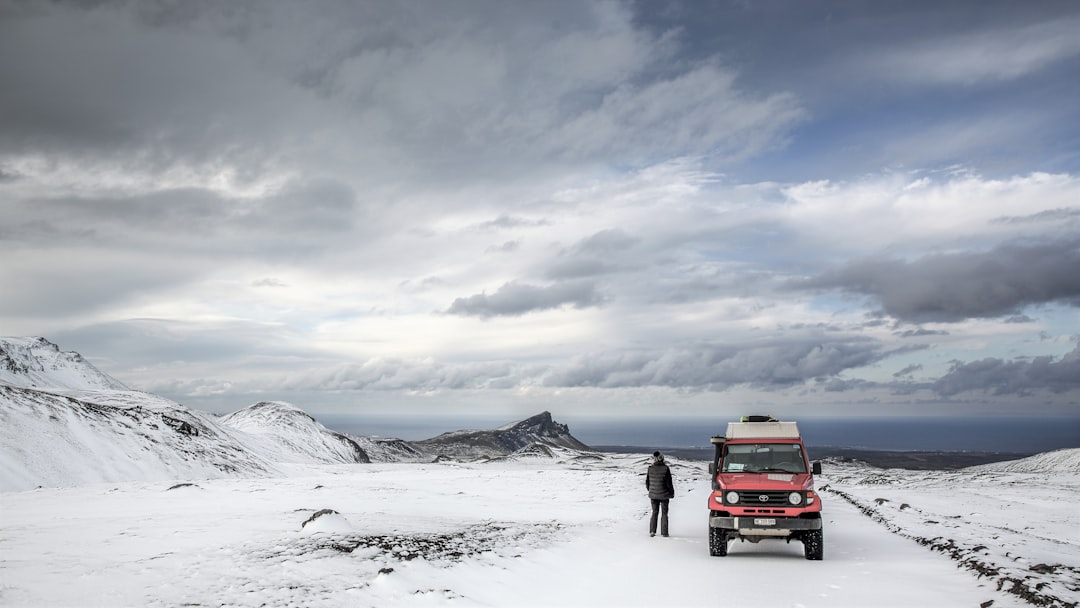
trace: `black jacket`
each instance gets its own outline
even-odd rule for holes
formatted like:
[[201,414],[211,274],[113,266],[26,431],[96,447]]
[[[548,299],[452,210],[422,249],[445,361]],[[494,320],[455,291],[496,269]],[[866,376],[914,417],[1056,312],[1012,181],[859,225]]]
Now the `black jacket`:
[[655,500],[665,500],[674,498],[674,492],[673,479],[669,468],[666,464],[660,463],[651,464],[646,475],[645,484],[648,490],[649,498]]

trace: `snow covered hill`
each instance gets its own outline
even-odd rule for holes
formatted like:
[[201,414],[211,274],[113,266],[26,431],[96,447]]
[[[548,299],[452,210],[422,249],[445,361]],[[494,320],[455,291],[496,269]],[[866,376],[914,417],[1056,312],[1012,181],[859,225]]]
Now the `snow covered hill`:
[[133,390],[95,368],[76,352],[64,352],[44,338],[0,338],[0,492],[44,486],[73,486],[100,482],[281,476],[283,463],[368,462],[363,449],[350,439],[328,430],[297,408],[287,404],[256,404],[223,420],[155,395]]
[[120,405],[123,395],[141,395],[137,393],[114,394],[108,405],[53,392],[0,384],[0,492],[40,487],[73,486],[112,481],[198,479],[228,476],[255,477],[280,474],[277,467],[268,459],[246,448],[238,436],[219,426],[209,415],[187,409],[175,404],[169,409],[144,407],[137,400]]
[[76,352],[61,352],[58,346],[41,337],[0,337],[0,381],[14,386],[65,389],[110,390],[131,390],[121,382],[101,372]]
[[986,464],[968,468],[967,471],[978,472],[1042,473],[1049,472],[1065,472],[1080,473],[1080,447],[1071,449],[1063,449],[1036,455],[1018,460]]
[[572,450],[589,451],[589,447],[572,436],[567,426],[554,421],[550,412],[545,411],[532,417],[491,430],[463,430],[444,433],[436,437],[415,442],[416,446],[427,452],[454,458],[489,458],[504,457],[536,446],[541,450],[545,448],[564,448]]
[[218,421],[223,425],[247,433],[249,445],[258,443],[260,453],[277,462],[298,463],[370,463],[368,455],[362,447],[346,436],[329,430],[300,408],[285,402],[260,402],[223,417]]
[[121,382],[99,371],[76,352],[64,352],[44,338],[0,338],[0,492],[44,486],[74,486],[101,482],[166,479],[198,479],[231,476],[255,477],[281,474],[273,461],[246,447],[241,434],[220,426],[213,416],[190,409],[162,397],[129,389]]

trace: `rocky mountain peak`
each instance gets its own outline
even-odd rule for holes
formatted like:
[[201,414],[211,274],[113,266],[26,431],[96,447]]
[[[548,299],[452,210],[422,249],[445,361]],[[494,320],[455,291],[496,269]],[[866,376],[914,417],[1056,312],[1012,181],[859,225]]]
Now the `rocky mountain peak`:
[[491,430],[481,431],[455,431],[443,434],[433,438],[416,442],[421,447],[435,453],[451,456],[471,457],[482,456],[488,457],[503,456],[534,445],[548,446],[587,451],[589,447],[572,436],[567,425],[554,421],[550,412],[545,411],[526,419]]
[[550,412],[546,411],[515,423],[511,423],[496,430],[530,434],[539,437],[558,437],[570,434],[568,425],[558,423],[554,421]]

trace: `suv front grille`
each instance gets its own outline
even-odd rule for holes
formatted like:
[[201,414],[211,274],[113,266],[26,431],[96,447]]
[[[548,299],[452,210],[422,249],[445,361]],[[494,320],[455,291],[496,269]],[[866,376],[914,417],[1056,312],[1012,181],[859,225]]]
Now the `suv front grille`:
[[767,506],[780,507],[785,507],[790,506],[788,502],[788,491],[739,491],[740,500],[736,504],[740,506],[756,506],[763,507]]

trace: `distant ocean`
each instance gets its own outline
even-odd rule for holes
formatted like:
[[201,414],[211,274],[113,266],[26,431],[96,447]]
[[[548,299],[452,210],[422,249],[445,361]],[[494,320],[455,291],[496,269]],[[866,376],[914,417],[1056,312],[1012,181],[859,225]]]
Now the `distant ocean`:
[[[857,418],[797,418],[800,430],[808,446],[824,446],[896,451],[974,451],[1034,453],[1064,448],[1080,448],[1080,416],[1075,417]],[[629,446],[649,448],[708,448],[710,436],[724,433],[727,419],[618,420],[589,418],[581,419],[554,414],[555,421],[569,425],[571,434],[590,446]],[[512,421],[474,418],[367,417],[346,415],[316,416],[327,427],[341,432],[367,436],[394,437],[409,440],[426,439],[451,430],[495,428]]]

